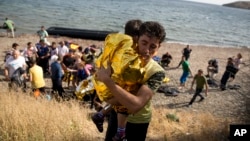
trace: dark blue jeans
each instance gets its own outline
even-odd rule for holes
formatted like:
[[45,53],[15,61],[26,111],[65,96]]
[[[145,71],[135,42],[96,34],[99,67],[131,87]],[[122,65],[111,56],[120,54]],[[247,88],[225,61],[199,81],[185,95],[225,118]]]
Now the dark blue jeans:
[[115,135],[117,131],[117,125],[118,127],[117,122],[118,122],[117,119],[117,114],[114,110],[113,108],[112,111],[110,113],[108,121],[108,125],[105,138],[105,141],[113,141],[112,139]]
[[52,79],[52,88],[53,90],[58,92],[59,96],[63,97],[62,93],[65,92],[62,86],[62,79],[60,78],[61,79],[57,78],[59,79]]

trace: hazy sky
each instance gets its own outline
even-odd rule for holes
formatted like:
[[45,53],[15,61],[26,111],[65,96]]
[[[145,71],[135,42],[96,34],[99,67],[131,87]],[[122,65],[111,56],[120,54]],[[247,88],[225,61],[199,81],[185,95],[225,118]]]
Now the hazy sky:
[[[221,5],[227,3],[238,1],[240,0],[189,0],[187,1],[194,1],[203,3],[207,3]],[[242,1],[250,1],[250,0],[241,0]]]

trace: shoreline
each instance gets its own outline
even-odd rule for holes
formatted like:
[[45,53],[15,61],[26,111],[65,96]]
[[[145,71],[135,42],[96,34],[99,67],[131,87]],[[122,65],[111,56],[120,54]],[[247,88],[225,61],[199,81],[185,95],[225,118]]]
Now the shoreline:
[[206,43],[203,44],[199,43],[201,44],[197,43],[193,43],[183,42],[179,41],[181,42],[175,41],[165,41],[168,43],[178,44],[187,45],[188,44],[194,46],[198,46],[202,45],[200,46],[212,47],[227,48],[243,48],[250,49],[250,45],[248,46],[240,46],[226,45],[227,44],[223,45],[219,45],[213,44],[215,45],[211,44],[204,44]]
[[[236,46],[227,44],[215,44],[199,43],[195,43],[180,41],[173,39],[166,38],[164,42],[164,43],[177,44],[187,45],[188,44],[194,46],[201,46],[212,47],[229,48],[245,48],[250,49],[250,45],[245,45],[241,46],[241,45]],[[31,35],[36,35],[36,31],[33,32],[35,33],[29,32],[15,32],[15,36],[17,37]],[[5,30],[2,29],[0,33],[0,37],[2,37],[6,36],[6,34]],[[59,37],[65,37],[67,36],[64,36],[50,35],[50,37],[58,38]],[[79,39],[81,38],[72,38],[75,39]],[[86,39],[81,39],[83,40],[88,40]],[[67,37],[69,38],[70,38],[72,37]]]

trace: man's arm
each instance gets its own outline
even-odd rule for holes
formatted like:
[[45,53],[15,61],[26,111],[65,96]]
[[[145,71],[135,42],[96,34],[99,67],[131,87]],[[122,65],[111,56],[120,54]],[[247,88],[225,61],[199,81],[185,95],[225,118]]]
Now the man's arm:
[[188,67],[191,77],[193,77],[192,71],[191,71],[190,67]]
[[206,91],[205,89],[205,94],[207,97],[208,89],[208,84],[206,78],[204,76],[205,80],[205,87]]
[[191,88],[189,89],[193,90],[193,87],[195,80],[196,77],[194,77],[191,84]]
[[8,69],[9,68],[5,67],[4,72],[6,80],[10,80],[9,77]]
[[154,95],[154,91],[156,91],[160,85],[165,76],[165,74],[164,73],[160,73],[156,74],[159,75],[154,79],[156,80],[150,79],[149,79],[147,83],[141,86],[136,94],[137,95],[134,95],[128,92],[115,83],[110,77],[111,71],[109,67],[107,68],[109,69],[105,69],[102,67],[98,70],[97,74],[97,78],[101,81],[105,83],[105,84],[118,102],[122,105],[126,107],[130,112],[135,113],[142,109],[148,102],[152,97]]
[[49,37],[48,33],[49,32],[45,31],[45,37]]
[[33,73],[29,72],[29,80],[31,83],[33,79],[32,74]]
[[142,85],[138,91],[139,92],[135,95],[132,94],[128,92],[122,88],[118,85],[110,78],[111,79],[106,79],[104,82],[106,86],[107,86],[110,91],[114,96],[119,103],[127,108],[130,112],[135,113],[137,112],[146,105],[147,102],[151,99],[153,95],[153,91],[146,86],[147,85]]

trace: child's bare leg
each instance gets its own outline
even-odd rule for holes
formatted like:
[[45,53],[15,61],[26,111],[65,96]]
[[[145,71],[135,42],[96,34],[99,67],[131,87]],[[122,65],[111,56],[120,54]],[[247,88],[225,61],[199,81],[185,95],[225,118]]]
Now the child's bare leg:
[[126,127],[127,119],[127,115],[119,113],[117,115],[118,125],[118,129],[120,127],[121,128],[125,128]]
[[113,140],[117,141],[115,140],[120,140],[124,138],[125,136],[125,132],[127,120],[127,116],[129,115],[126,114],[118,113],[117,116],[118,125],[117,132],[115,136],[114,138],[113,136]]

